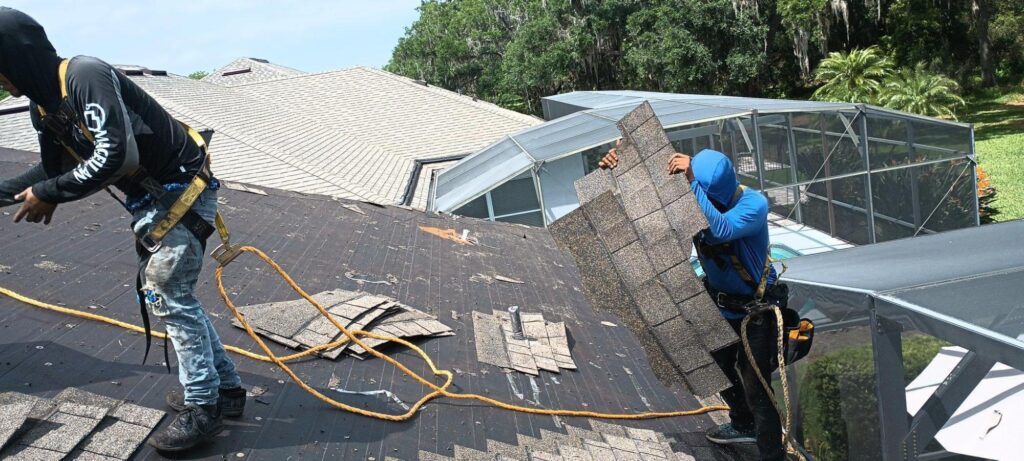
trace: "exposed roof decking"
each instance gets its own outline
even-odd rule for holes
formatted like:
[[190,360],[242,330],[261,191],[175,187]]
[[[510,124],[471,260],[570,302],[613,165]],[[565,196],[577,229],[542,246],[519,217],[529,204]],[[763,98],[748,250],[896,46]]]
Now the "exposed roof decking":
[[[407,210],[358,204],[366,215],[355,213],[328,199],[274,191],[268,197],[223,189],[221,209],[232,227],[234,242],[256,244],[277,259],[307,291],[339,288],[384,294],[434,314],[456,330],[456,336],[423,343],[425,350],[445,369],[455,370],[459,391],[480,393],[525,406],[535,399],[544,407],[632,412],[697,407],[695,399],[679,388],[667,389],[656,380],[636,339],[625,328],[603,326],[601,320],[618,321],[594,312],[579,292],[579,275],[567,257],[559,253],[545,230],[477,220],[437,217]],[[228,423],[228,431],[193,456],[212,460],[243,453],[247,459],[318,459],[415,458],[419,450],[450,455],[453,444],[484,451],[488,440],[517,444],[517,434],[540,437],[540,430],[565,432],[558,419],[505,412],[468,403],[440,401],[428,405],[411,423],[384,423],[330,409],[295,386],[271,365],[235,357],[246,384],[266,387],[262,403],[249,399],[245,420]],[[139,324],[132,283],[136,267],[127,217],[109,198],[98,195],[59,208],[53,226],[43,227],[0,221],[0,266],[0,285],[37,298]],[[79,386],[93,392],[160,409],[165,391],[178,386],[176,376],[164,373],[159,341],[155,341],[149,365],[140,365],[144,343],[141,335],[36,309],[0,297],[0,387],[47,396],[67,386]],[[476,362],[470,312],[505,308],[519,304],[525,312],[541,311],[547,319],[566,322],[579,371],[552,376],[543,372],[534,391],[529,379]],[[348,390],[390,389],[408,402],[423,394],[422,388],[380,360],[330,362],[319,359],[294,365],[300,376],[328,395],[345,397],[325,388],[334,376]],[[292,291],[256,259],[246,256],[231,264],[224,279],[237,304],[294,299]],[[212,277],[214,263],[208,258],[197,290],[225,342],[256,350],[244,332],[230,325],[230,316],[217,297]],[[683,440],[700,440],[712,421],[707,416],[622,424],[674,434],[685,433]],[[419,224],[468,231],[483,244],[464,247],[419,231]],[[343,276],[348,269],[381,281],[390,273],[400,281],[395,285],[359,285]],[[0,166],[3,176],[22,170],[29,155],[5,156]],[[409,352],[386,349],[417,372],[426,374],[426,367]],[[513,277],[526,283],[483,283],[470,280],[477,273]],[[67,268],[57,274],[33,266],[47,260]],[[138,458],[158,459],[147,447]],[[586,427],[589,422],[567,418],[566,423]],[[270,345],[279,354],[288,350]]]

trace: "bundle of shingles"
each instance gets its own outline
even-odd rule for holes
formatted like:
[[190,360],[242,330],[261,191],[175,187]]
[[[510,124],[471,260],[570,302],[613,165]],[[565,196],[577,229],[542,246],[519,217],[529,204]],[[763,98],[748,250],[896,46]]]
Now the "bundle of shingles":
[[51,399],[13,392],[0,393],[0,459],[58,460],[63,459],[128,460],[164,417],[164,411],[147,408],[69,387]]
[[564,322],[547,322],[540,313],[521,313],[523,328],[523,339],[517,339],[513,332],[511,318],[507,311],[493,310],[493,316],[474,311],[473,316],[477,355],[479,361],[508,369],[513,369],[527,374],[538,375],[541,369],[559,374],[561,369],[575,370],[577,367],[571,356],[566,328]]
[[[339,324],[352,331],[361,330],[405,339],[416,338],[429,338],[455,335],[451,328],[438,321],[435,317],[387,297],[360,292],[341,290],[331,290],[312,295],[334,318]],[[343,333],[303,298],[289,301],[238,307],[255,332],[278,343],[297,350],[304,350],[343,339]],[[370,354],[361,347],[349,341],[337,347],[323,350],[317,355],[334,360],[344,354],[363,359]],[[362,336],[362,341],[370,347],[376,348],[387,341]],[[242,329],[241,324],[235,319],[234,325]]]
[[649,103],[645,102],[618,122],[623,141],[618,150],[619,164],[612,172],[596,170],[575,183],[581,206],[552,224],[549,228],[555,241],[574,258],[580,271],[585,294],[595,307],[612,312],[638,336],[658,377],[668,382],[685,382],[696,395],[707,397],[732,385],[710,354],[736,343],[738,339],[698,279],[689,261],[695,234],[709,225],[686,180],[668,173],[667,165],[675,151]]

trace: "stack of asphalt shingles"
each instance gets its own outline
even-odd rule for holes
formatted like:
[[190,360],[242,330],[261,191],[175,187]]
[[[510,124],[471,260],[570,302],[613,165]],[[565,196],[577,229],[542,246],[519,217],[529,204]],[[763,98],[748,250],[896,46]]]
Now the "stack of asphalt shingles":
[[723,390],[731,385],[710,354],[739,340],[700,283],[689,262],[693,243],[691,237],[709,225],[684,178],[668,174],[667,164],[675,152],[650,105],[645,103],[621,119],[618,125],[624,138],[618,151],[619,165],[611,171],[598,170],[577,181],[576,187],[581,207],[552,224],[550,230],[557,243],[573,256],[581,272],[585,294],[596,307],[615,313],[640,339],[659,378],[672,382],[684,381],[696,395],[706,396]]
[[521,314],[525,339],[516,339],[512,327],[509,312],[494,309],[493,316],[474,311],[473,316],[478,361],[507,369],[511,369],[536,376],[542,370],[558,373],[563,369],[573,370],[577,369],[569,348],[567,331],[564,322],[547,322],[540,313]]
[[72,459],[101,460],[128,460],[164,417],[165,412],[138,406],[69,387],[50,400],[14,392],[0,393],[0,459],[49,460]]
[[[351,331],[362,330],[400,338],[436,337],[453,335],[451,328],[438,321],[432,316],[387,297],[345,290],[334,290],[313,294],[313,298],[330,313],[338,323]],[[337,327],[304,299],[238,307],[256,333],[293,349],[307,349],[341,340],[344,335]],[[336,347],[323,350],[318,353],[321,357],[335,360],[344,353],[360,359],[365,358],[370,354],[356,343],[347,342]],[[387,342],[362,336],[362,341],[372,348]],[[236,319],[234,325],[243,328]]]

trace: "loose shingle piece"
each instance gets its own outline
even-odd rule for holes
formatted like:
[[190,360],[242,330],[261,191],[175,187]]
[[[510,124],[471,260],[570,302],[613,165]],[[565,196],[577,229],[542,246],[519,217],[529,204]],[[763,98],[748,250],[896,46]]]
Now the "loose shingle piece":
[[507,311],[495,310],[492,315],[473,311],[473,322],[476,340],[477,359],[481,362],[537,376],[541,370],[558,373],[563,369],[577,370],[569,348],[566,328],[564,322],[547,322],[541,313],[521,313],[524,334],[522,339],[517,339],[514,334],[510,315]]
[[[333,321],[324,316],[305,299],[238,307],[256,333],[293,349],[307,349],[340,341],[345,341],[336,347],[323,350],[318,353],[321,357],[335,360],[344,354],[364,360],[370,353],[359,345],[347,340],[337,325],[352,331],[360,330],[405,339],[413,338],[450,336],[455,334],[451,329],[432,316],[388,297],[354,291],[332,290],[311,295],[331,316]],[[369,347],[374,348],[389,342],[384,340],[364,336],[359,339]],[[243,328],[236,319],[235,326]]]
[[[558,245],[573,255],[581,272],[585,293],[596,308],[607,306],[609,297],[598,295],[610,287],[620,287],[627,292],[611,310],[638,335],[659,378],[684,381],[696,395],[709,395],[725,389],[730,384],[709,354],[739,340],[698,281],[689,262],[693,236],[709,225],[685,179],[668,173],[667,164],[674,151],[650,104],[643,103],[617,123],[623,137],[619,149],[619,164],[610,176],[601,169],[577,181],[582,213],[575,211],[551,225],[551,232]],[[671,363],[672,372],[658,372],[658,364]],[[623,447],[611,447],[617,456],[622,456]],[[609,178],[614,180],[614,185],[607,184]]]
[[50,400],[15,393],[3,393],[0,398],[0,430],[0,458],[36,460],[86,459],[128,460],[165,416],[163,411],[146,408],[69,387]]

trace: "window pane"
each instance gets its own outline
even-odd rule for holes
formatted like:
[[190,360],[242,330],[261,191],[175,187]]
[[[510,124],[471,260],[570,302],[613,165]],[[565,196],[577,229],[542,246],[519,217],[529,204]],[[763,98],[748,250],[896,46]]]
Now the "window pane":
[[868,128],[870,161],[872,168],[881,168],[913,163],[914,157],[908,141],[909,135],[907,123],[903,120],[871,115],[867,118]]
[[470,202],[453,212],[453,214],[469,217],[482,218],[488,218],[489,216],[486,201],[486,194],[485,194]]
[[780,123],[760,126],[761,144],[765,172],[764,176],[766,188],[785,185],[795,183],[790,163],[788,131],[785,119],[780,116],[772,116]]
[[540,206],[533,180],[532,173],[528,172],[527,173],[507,182],[491,191],[491,195],[493,211],[495,216],[516,213],[531,210],[538,210]]
[[498,218],[494,219],[497,221],[522,224],[539,227],[544,227],[543,218],[541,212],[538,211],[533,213],[528,213]]

